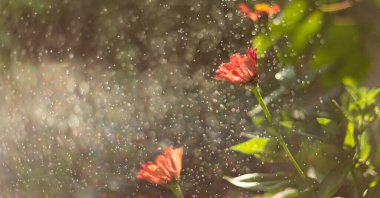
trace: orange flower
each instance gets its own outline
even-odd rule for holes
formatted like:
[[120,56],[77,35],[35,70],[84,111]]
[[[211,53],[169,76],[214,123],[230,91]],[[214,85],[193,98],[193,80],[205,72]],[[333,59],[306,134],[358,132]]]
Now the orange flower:
[[247,51],[247,55],[244,55],[234,54],[230,56],[230,62],[221,64],[216,72],[219,75],[214,77],[214,79],[218,80],[231,82],[234,83],[248,83],[258,76],[257,67],[257,60],[256,51],[253,49],[249,48]]
[[253,13],[245,4],[241,3],[238,3],[237,6],[244,14],[244,15],[252,20],[252,21],[257,22],[260,18],[265,17],[271,18],[277,13],[280,11],[280,8],[278,4],[276,4],[276,3],[271,6],[269,6],[269,4],[264,3],[256,4],[255,6],[255,10]]
[[150,162],[147,164],[141,164],[142,168],[137,175],[137,179],[141,179],[146,180],[153,183],[161,185],[170,184],[180,179],[180,175],[182,167],[182,161],[183,151],[182,147],[174,149],[173,150],[173,146],[169,146],[166,150],[162,155],[157,156],[154,163]]

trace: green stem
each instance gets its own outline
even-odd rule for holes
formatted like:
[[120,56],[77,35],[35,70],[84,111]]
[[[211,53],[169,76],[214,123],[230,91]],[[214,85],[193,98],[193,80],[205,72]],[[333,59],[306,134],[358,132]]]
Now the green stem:
[[259,89],[258,85],[253,87],[253,92],[258,102],[262,108],[267,119],[272,125],[273,123],[272,117],[271,115],[259,91]]
[[169,185],[169,187],[170,189],[177,198],[184,198],[184,197],[181,190],[180,185],[176,182],[175,182]]
[[[285,152],[288,158],[294,167],[297,171],[302,180],[307,184],[308,184],[313,193],[314,195],[315,193],[313,189],[314,189],[311,184],[310,185],[303,171],[293,156],[288,147],[282,136],[278,132],[274,131],[272,131],[272,134],[276,136],[276,138]],[[259,91],[259,86],[257,85],[253,87],[253,92],[258,102],[262,108],[266,117],[270,124],[273,124],[273,120],[271,115]]]

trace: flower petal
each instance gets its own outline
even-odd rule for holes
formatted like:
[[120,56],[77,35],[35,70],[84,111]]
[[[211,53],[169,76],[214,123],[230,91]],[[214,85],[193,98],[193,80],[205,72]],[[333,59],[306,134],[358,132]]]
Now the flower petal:
[[256,13],[251,11],[246,5],[242,3],[238,3],[237,6],[244,14],[245,16],[249,18],[253,21],[255,22],[258,21],[258,17]]

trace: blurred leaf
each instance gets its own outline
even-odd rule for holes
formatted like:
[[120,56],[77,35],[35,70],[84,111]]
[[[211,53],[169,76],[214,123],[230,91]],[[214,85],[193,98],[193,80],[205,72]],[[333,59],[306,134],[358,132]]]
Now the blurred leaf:
[[376,4],[380,7],[380,0],[374,0]]
[[253,138],[247,141],[231,147],[230,149],[236,151],[246,154],[251,154],[255,156],[257,158],[265,162],[272,162],[282,160],[285,158],[282,155],[282,150],[279,149],[279,145],[274,139],[258,137],[257,138]]
[[352,123],[348,123],[347,125],[347,129],[346,134],[344,141],[344,145],[352,148],[355,147],[354,129],[354,125]]
[[293,122],[291,121],[282,121],[281,120],[280,125],[286,128],[291,129],[293,126]]
[[259,126],[266,120],[265,117],[257,115],[253,116],[252,115],[252,120],[255,126]]
[[302,0],[294,0],[287,5],[285,9],[280,13],[282,13],[280,17],[281,21],[279,24],[276,19],[269,26],[270,32],[269,36],[262,33],[256,36],[253,40],[253,47],[257,49],[257,53],[259,57],[264,55],[265,51],[269,49],[273,44],[278,39],[282,36],[292,31],[296,26],[298,22],[302,19],[305,14],[307,10],[307,2]]
[[306,165],[303,167],[307,169],[306,164],[309,166],[313,166],[318,173],[323,174],[327,174],[333,169],[340,164],[339,159],[343,158],[343,157],[348,155],[348,152],[339,147],[338,145],[319,142],[310,143],[307,139],[301,146],[299,151],[296,156],[296,160],[301,164]]
[[353,124],[355,129],[357,129],[359,133],[363,132],[368,125],[377,118],[379,114],[380,108],[376,103],[378,94],[380,93],[380,89],[374,89],[370,90],[366,87],[346,86],[347,94],[341,96],[342,104],[341,109],[344,113],[348,120]]
[[294,188],[285,188],[285,189],[273,192],[267,192],[261,195],[258,195],[254,197],[256,198],[304,198],[306,196],[302,196],[302,193],[298,192],[298,190]]
[[258,137],[260,138],[253,138],[245,142],[231,147],[232,150],[242,152],[240,153],[248,154],[263,153],[270,152],[266,150],[266,146],[271,143],[275,143],[275,140],[273,140],[269,138],[262,138]]
[[272,23],[270,27],[271,31],[271,38],[275,40],[287,33],[293,30],[296,26],[298,22],[302,19],[307,11],[307,5],[308,5],[307,1],[301,0],[294,0],[287,4],[287,5],[283,11],[281,11],[281,22],[278,24]]
[[293,186],[295,181],[294,180],[293,176],[289,173],[280,172],[278,173],[255,173],[247,174],[240,176],[234,178],[225,176],[223,178],[232,184],[238,187],[246,189],[263,191],[267,192],[268,191],[273,191],[282,188],[286,187]]
[[300,197],[298,191],[295,189],[291,188],[287,188],[284,190],[276,193],[271,196],[273,198],[296,198]]
[[271,47],[272,43],[271,38],[267,36],[264,34],[260,34],[256,36],[253,41],[253,47],[257,49],[257,53],[259,57],[260,57],[265,54],[266,50],[270,47]]
[[345,156],[344,160],[341,161],[339,165],[329,172],[323,180],[318,190],[318,197],[332,197],[340,188],[344,182],[347,175],[353,165],[353,161],[351,156],[349,155],[350,156]]
[[342,81],[345,86],[348,86],[353,87],[357,85],[357,81],[356,81],[353,79],[349,77],[344,77]]
[[306,18],[297,28],[292,38],[293,38],[292,43],[295,50],[299,52],[303,50],[307,45],[312,37],[316,35],[321,28],[322,25],[323,15],[320,11],[315,11]]
[[369,141],[369,136],[368,131],[365,131],[360,137],[360,159],[362,162],[366,162],[371,152],[371,145]]
[[326,118],[325,118],[320,117],[316,118],[317,122],[322,125],[327,125],[332,121],[330,119]]
[[314,59],[312,65],[315,67],[323,67],[330,64],[329,70],[323,75],[323,82],[327,87],[331,87],[341,82],[343,78],[349,77],[356,81],[363,80],[367,75],[371,66],[371,60],[362,41],[358,39],[362,37],[361,32],[364,27],[354,24],[344,24],[340,23],[338,24],[334,24],[329,27],[321,45],[316,50],[314,54]]

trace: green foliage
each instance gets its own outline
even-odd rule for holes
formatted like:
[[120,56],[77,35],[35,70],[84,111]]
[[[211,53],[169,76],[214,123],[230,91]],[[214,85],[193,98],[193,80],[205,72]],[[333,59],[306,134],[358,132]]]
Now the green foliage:
[[257,50],[258,57],[259,56],[263,56],[265,54],[267,49],[271,47],[273,42],[272,42],[270,37],[269,37],[264,34],[260,34],[254,38],[253,43],[253,48],[254,46]]
[[319,189],[318,190],[318,197],[332,197],[340,188],[345,180],[348,173],[352,167],[353,165],[352,156],[345,156],[344,160],[340,161],[339,165],[338,165],[327,174],[320,185]]
[[273,39],[277,39],[286,34],[292,31],[293,31],[297,24],[304,16],[307,12],[308,6],[308,2],[303,0],[293,0],[285,7],[281,13],[281,21],[279,24],[271,23],[269,29],[270,27],[272,37]]
[[[289,151],[296,154],[296,160],[301,166],[301,171],[293,164],[294,168],[299,172],[308,172],[308,178],[297,184],[290,196],[302,197],[300,192],[307,191],[311,193],[305,197],[313,197],[311,191],[315,191],[317,197],[329,197],[345,195],[376,197],[380,191],[377,183],[379,179],[375,167],[380,165],[380,150],[373,140],[375,131],[371,130],[371,124],[378,118],[380,111],[378,100],[380,89],[369,89],[365,87],[358,87],[357,83],[361,81],[366,77],[371,66],[371,60],[365,45],[365,38],[372,26],[354,21],[343,20],[332,13],[327,14],[317,7],[327,2],[319,0],[314,6],[303,0],[294,0],[286,4],[277,18],[270,20],[268,24],[257,25],[260,29],[252,40],[252,45],[257,48],[260,59],[266,59],[262,62],[271,62],[274,56],[277,62],[276,66],[284,70],[277,71],[276,77],[278,86],[266,99],[278,106],[280,116],[273,118],[273,126],[256,122],[263,130],[276,137],[280,136],[291,142]],[[318,105],[318,112],[305,110],[305,107],[300,107],[300,112],[294,113],[293,106],[286,108],[284,104],[275,100],[287,99],[281,96],[291,93],[292,97],[297,99],[298,90],[308,90],[310,81],[319,88],[323,85],[328,88],[334,88],[340,91],[341,82],[344,81],[345,89],[343,94],[337,94]],[[297,86],[296,79],[298,70],[305,70],[298,65],[306,65],[315,70],[310,80],[306,78],[307,83]],[[251,140],[239,145],[234,149],[247,154],[255,154],[251,147],[258,151],[257,145],[265,151],[266,147]],[[285,71],[284,67],[294,68],[295,74],[289,84],[283,84],[280,73]],[[261,197],[270,197],[285,191],[284,189],[273,190],[265,193]],[[313,189],[304,186],[310,178],[315,179]],[[269,138],[265,138],[265,143],[270,142]],[[278,94],[276,90],[284,90]],[[235,186],[243,185],[235,182]],[[308,122],[308,120],[315,120],[315,122]],[[265,153],[262,149],[258,152]],[[259,112],[254,108],[255,113]],[[272,95],[276,95],[274,100]],[[302,174],[298,175],[302,178]]]
[[343,78],[350,77],[357,80],[362,80],[367,74],[371,65],[370,58],[364,49],[365,49],[361,40],[359,40],[360,36],[360,31],[363,27],[357,26],[359,25],[340,23],[332,23],[327,29],[323,44],[319,45],[315,50],[314,55],[314,59],[311,64],[315,67],[323,67],[327,65],[331,65],[328,71],[323,77],[323,81],[325,85],[331,87],[341,82]]
[[346,88],[348,93],[342,96],[342,106],[340,107],[342,111],[346,117],[348,121],[354,125],[355,129],[358,129],[359,132],[363,132],[369,124],[375,120],[378,116],[380,112],[380,108],[377,103],[376,99],[380,92],[380,88],[374,89],[371,90],[365,87],[359,87],[348,85]]
[[294,48],[297,52],[300,52],[305,49],[311,38],[312,38],[318,33],[322,26],[323,22],[323,14],[319,11],[315,11],[309,15],[298,27],[295,31],[293,37],[292,44]]
[[360,143],[360,151],[359,160],[362,162],[366,162],[368,159],[371,153],[370,135],[368,131],[365,131],[365,132],[361,134],[359,138]]
[[354,126],[352,123],[348,123],[347,125],[347,129],[344,141],[344,145],[352,148],[355,147],[356,143],[355,141]]
[[279,122],[280,125],[286,128],[291,129],[293,126],[293,122],[291,121],[283,121]]
[[247,174],[232,178],[227,176],[223,177],[226,180],[232,184],[239,187],[246,189],[266,192],[269,191],[274,191],[288,187],[294,186],[294,181],[295,183],[294,177],[291,173],[279,172],[277,173],[253,173]]
[[265,162],[271,162],[278,161],[283,159],[281,152],[277,143],[275,140],[270,138],[257,137],[251,139],[247,141],[231,147],[230,149],[236,151],[246,154],[250,155],[254,155],[257,158]]
[[[379,113],[378,101],[379,89],[371,89],[355,86],[355,81],[346,79],[345,93],[341,95],[341,106],[335,101],[335,106],[330,105],[338,112],[330,111],[320,112],[324,117],[314,116],[316,127],[310,127],[311,123],[302,130],[319,130],[318,140],[302,139],[299,147],[299,151],[296,156],[296,161],[303,165],[301,168],[305,171],[313,170],[312,178],[315,179],[315,192],[317,197],[329,197],[336,196],[342,187],[347,185],[354,186],[348,192],[358,195],[377,196],[378,177],[373,164],[373,148],[369,126],[377,117]],[[258,190],[266,192],[262,197],[273,196],[286,190],[285,187],[291,187],[280,181],[273,179],[260,183],[256,180],[249,181],[243,180],[244,176],[235,178],[225,178],[231,183],[242,188]],[[268,161],[260,154],[273,155],[276,151],[269,145],[278,143],[273,139],[269,138],[254,138],[248,141],[232,147],[232,149],[246,154],[252,154],[262,161]],[[284,136],[295,136],[291,131],[297,130],[298,124],[289,117],[289,116],[284,119],[276,119],[285,121],[277,121],[278,125],[271,126],[266,128],[267,132],[276,136],[277,131]],[[313,196],[309,188],[305,187],[305,181],[299,182],[296,181],[291,184],[297,188],[288,196],[308,197]],[[310,193],[304,195],[300,193],[305,191]],[[256,118],[262,123],[262,117]],[[272,159],[272,163],[279,162]],[[340,140],[335,140],[340,136]]]
[[331,119],[319,117],[315,119],[317,120],[319,124],[324,125],[329,125],[327,124],[331,123]]
[[380,6],[380,0],[374,0],[375,3],[379,6]]

